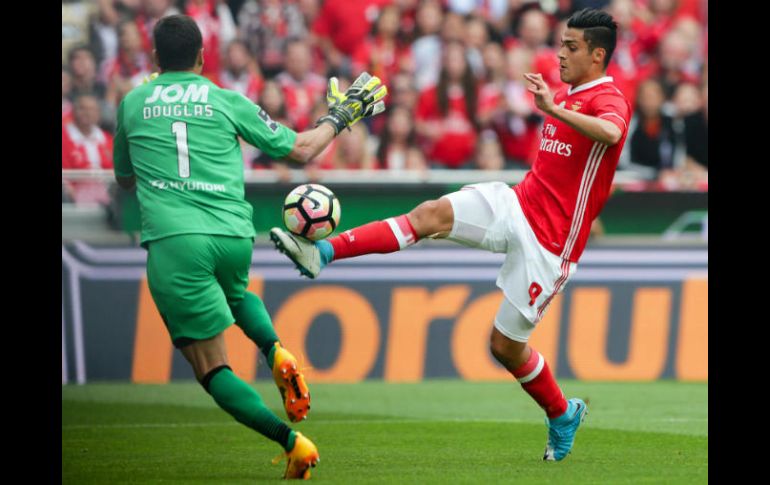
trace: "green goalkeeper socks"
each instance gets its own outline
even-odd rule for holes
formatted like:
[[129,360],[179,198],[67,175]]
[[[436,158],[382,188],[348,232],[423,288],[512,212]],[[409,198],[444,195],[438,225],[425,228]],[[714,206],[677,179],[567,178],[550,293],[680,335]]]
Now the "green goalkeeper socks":
[[256,295],[247,291],[242,301],[231,308],[237,324],[244,332],[261,350],[267,359],[268,366],[272,369],[273,363],[274,343],[278,341],[270,316],[261,299]]
[[280,444],[287,452],[293,450],[297,434],[267,408],[258,393],[251,387],[233,373],[228,367],[224,367],[213,376],[208,383],[208,391],[220,407],[235,418],[239,422],[251,428],[270,439]]

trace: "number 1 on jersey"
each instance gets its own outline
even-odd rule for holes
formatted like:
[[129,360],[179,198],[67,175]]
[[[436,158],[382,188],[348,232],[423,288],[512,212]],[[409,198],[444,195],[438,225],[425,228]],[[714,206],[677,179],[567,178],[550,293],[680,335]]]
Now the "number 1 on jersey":
[[178,164],[179,176],[182,178],[190,178],[190,171],[189,152],[187,134],[187,123],[180,121],[172,122],[172,131],[176,136],[176,141],[178,157]]

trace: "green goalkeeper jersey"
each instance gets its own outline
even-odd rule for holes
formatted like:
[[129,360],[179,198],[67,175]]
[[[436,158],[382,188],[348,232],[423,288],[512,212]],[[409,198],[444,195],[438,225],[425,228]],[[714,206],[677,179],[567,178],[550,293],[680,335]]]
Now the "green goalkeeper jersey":
[[126,177],[135,175],[142,220],[141,242],[143,246],[150,241],[174,235],[192,233],[246,237],[253,237],[252,207],[244,198],[244,165],[238,135],[273,158],[283,158],[289,153],[295,142],[296,132],[270,119],[266,112],[239,93],[219,88],[207,79],[192,72],[165,72],[155,79],[134,89],[125,96],[118,109],[116,134],[114,141],[114,162],[116,175]]

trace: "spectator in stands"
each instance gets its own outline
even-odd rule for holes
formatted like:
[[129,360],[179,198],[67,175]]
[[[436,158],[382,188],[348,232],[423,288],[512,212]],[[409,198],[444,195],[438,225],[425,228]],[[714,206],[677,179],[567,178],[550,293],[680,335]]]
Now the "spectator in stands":
[[72,103],[69,98],[72,86],[71,77],[68,71],[65,67],[62,67],[62,125],[72,120]]
[[661,84],[663,88],[666,99],[671,99],[677,86],[682,83],[699,83],[698,74],[690,67],[688,67],[694,54],[695,46],[690,43],[685,35],[676,30],[671,30],[663,39],[660,45],[659,62],[659,69],[656,77]]
[[484,130],[479,137],[479,141],[476,148],[475,161],[476,168],[483,170],[503,170],[505,162],[501,146],[495,132],[490,130]]
[[660,177],[660,184],[665,188],[673,190],[708,190],[708,88],[706,84],[701,92],[696,86],[689,84],[682,84],[677,89],[674,96],[674,103],[677,113],[677,126],[683,131],[682,135],[685,147],[684,160],[674,169],[663,171]]
[[466,26],[464,17],[453,12],[446,12],[443,17],[443,21],[441,26],[440,35],[443,44],[450,42],[464,42],[466,35]]
[[399,25],[402,39],[406,44],[410,44],[414,39],[416,28],[416,13],[421,0],[393,0],[393,4],[397,6],[400,12]]
[[489,20],[499,17],[503,17],[507,10],[509,0],[446,0],[446,4],[451,11],[464,16],[477,16]]
[[[110,134],[100,128],[98,124],[100,111],[98,99],[94,95],[82,94],[77,96],[73,104],[73,120],[62,125],[62,169],[109,169],[113,168],[112,149],[113,140]],[[108,203],[109,199],[105,184],[99,181],[65,182],[62,189],[77,203],[84,202],[97,202]]]
[[306,27],[312,26],[320,13],[322,0],[298,0],[297,2],[298,6]]
[[386,100],[386,105],[398,105],[404,107],[413,113],[417,103],[419,95],[419,91],[416,86],[415,81],[413,76],[407,73],[397,73],[393,78],[391,83],[388,87],[389,91],[388,97]]
[[636,20],[634,0],[613,0],[607,9],[619,25],[617,33],[617,44],[607,71],[607,75],[612,76],[616,85],[622,92],[632,106],[636,105],[636,99],[639,83],[652,76],[657,68],[653,58],[645,52],[647,48],[634,32],[633,25]]
[[528,69],[531,56],[530,51],[524,48],[515,48],[506,54],[500,44],[490,42],[484,49],[484,61],[486,76],[479,92],[479,109],[478,118],[480,126],[484,129],[493,131],[496,136],[496,141],[502,145],[507,168],[528,169],[538,131],[540,119],[535,113],[531,95],[527,93],[523,75]]
[[138,10],[135,19],[136,24],[142,38],[142,45],[143,49],[147,54],[151,54],[153,47],[152,35],[155,24],[163,17],[181,13],[177,7],[173,5],[173,0],[141,0],[141,6]]
[[[650,79],[641,83],[637,97],[637,105],[629,127],[630,153],[631,168],[653,178],[657,178],[664,170],[673,170],[681,166],[683,151],[683,140],[673,118],[663,111],[665,96],[662,85],[654,79]],[[646,171],[635,166],[646,167]]]
[[392,77],[399,72],[413,72],[413,64],[410,46],[403,44],[400,38],[399,31],[400,9],[394,5],[383,6],[378,18],[372,28],[372,35],[360,44],[354,51],[352,57],[352,69],[355,74],[364,71],[380,78],[385,86],[390,86]]
[[314,101],[320,97],[325,98],[327,79],[311,71],[311,64],[312,60],[310,48],[306,40],[294,39],[288,42],[286,46],[286,61],[285,70],[276,77],[283,90],[287,108],[288,115],[292,128],[298,131],[304,131],[313,121],[310,116]]
[[351,131],[340,134],[337,139],[337,143],[332,160],[333,165],[332,168],[337,169],[357,170],[358,169],[372,169],[376,168],[376,161],[367,144],[369,137],[368,129],[364,123],[357,123],[351,127]]
[[71,80],[71,88],[69,96],[71,100],[82,94],[87,94],[94,95],[99,100],[100,112],[99,124],[103,127],[110,129],[114,124],[115,109],[105,100],[106,92],[106,87],[104,83],[98,80],[97,76],[95,56],[90,49],[84,45],[80,45],[73,48],[68,54],[68,63]]
[[492,26],[495,37],[504,38],[510,36],[518,30],[518,24],[524,11],[530,8],[537,7],[531,0],[507,0],[507,5],[501,15],[496,17],[492,16],[488,20]]
[[533,72],[540,73],[551,89],[555,90],[564,85],[561,81],[557,51],[548,44],[551,34],[550,18],[538,8],[531,8],[522,13],[517,33],[517,37],[509,38],[505,45],[506,50],[518,47],[528,48],[533,53],[532,66]]
[[288,117],[286,104],[283,92],[279,83],[275,80],[268,79],[264,83],[258,96],[259,104],[268,114],[272,119],[285,125],[290,124]]
[[[283,92],[279,84],[275,80],[269,79],[263,83],[261,90],[257,95],[259,102],[259,106],[265,110],[271,119],[288,126],[290,125],[287,115],[287,110]],[[247,167],[256,168],[274,168],[274,161],[268,155],[258,151],[257,149],[248,144],[242,143],[242,150]],[[280,164],[281,168],[285,167],[285,164]]]
[[417,89],[423,89],[431,84],[435,83],[440,66],[441,40],[440,32],[443,22],[443,11],[439,0],[423,0],[418,7],[416,14],[416,38],[411,46],[412,56],[414,60],[415,70],[414,76]]
[[319,46],[333,74],[350,76],[350,58],[356,49],[368,36],[373,22],[378,18],[381,7],[391,2],[391,0],[359,0],[351,2],[350,0],[324,0],[321,10],[312,27],[312,31],[316,38]]
[[238,13],[239,36],[246,44],[251,53],[257,61],[265,77],[272,78],[283,70],[285,46],[289,38],[306,38],[308,33],[300,4],[278,0],[247,0],[241,7]]
[[483,73],[481,85],[479,91],[478,113],[477,118],[481,128],[490,128],[492,124],[504,114],[503,91],[506,77],[505,72],[505,54],[501,45],[494,42],[488,42],[484,47],[482,53]]
[[386,127],[382,132],[376,154],[376,163],[379,168],[398,171],[403,170],[417,170],[424,171],[427,167],[425,159],[417,143],[417,136],[411,110],[403,106],[395,105],[388,109]]
[[483,18],[476,16],[471,16],[466,20],[465,27],[465,38],[464,40],[469,63],[476,77],[481,78],[484,74],[483,56],[482,52],[489,39],[489,34],[488,27]]
[[706,84],[702,91],[692,84],[683,84],[678,87],[674,97],[674,102],[677,107],[677,112],[684,122],[684,133],[686,149],[686,166],[695,171],[706,171],[708,167],[708,85]]
[[221,59],[223,50],[237,35],[234,19],[228,5],[221,0],[188,0],[185,9],[185,14],[193,18],[198,26],[202,35],[203,57],[204,61],[202,75],[218,83],[218,77],[222,68]]
[[238,92],[256,103],[264,82],[257,64],[251,56],[249,51],[245,42],[238,40],[232,40],[226,49],[224,59],[224,66],[218,77],[220,86],[224,88],[233,90]]
[[73,117],[72,121],[62,126],[62,168],[71,169],[107,169],[112,168],[112,137],[98,126],[100,112],[98,99],[94,95],[82,94],[77,96],[73,104]]
[[74,46],[68,55],[68,65],[71,76],[72,89],[71,90],[71,98],[81,94],[95,94],[100,100],[104,98],[106,91],[106,87],[104,83],[98,80],[97,75],[95,56],[88,46],[84,45]]
[[499,138],[506,160],[506,168],[519,169],[529,169],[537,156],[542,116],[536,108],[533,98],[527,90],[523,75],[527,72],[532,72],[532,52],[525,48],[514,48],[506,53],[506,79],[503,89],[504,105],[504,117],[498,118],[493,127]]
[[104,65],[113,62],[118,54],[119,35],[118,29],[121,22],[132,21],[137,14],[141,7],[141,0],[96,0],[97,6],[97,11],[93,18],[91,27],[94,34],[91,39],[91,44],[99,61],[99,71],[101,72]]
[[683,40],[688,47],[689,55],[687,60],[682,68],[691,78],[699,78],[702,71],[705,59],[705,53],[706,45],[704,41],[705,36],[703,27],[693,17],[680,17],[674,23],[672,30],[680,34]]
[[461,42],[451,41],[444,45],[442,56],[442,66],[437,84],[421,92],[415,114],[417,130],[430,165],[439,168],[472,168],[478,125],[476,118],[478,94],[477,82],[466,59],[464,46]]
[[108,87],[105,99],[112,109],[116,110],[123,96],[136,86],[140,85],[145,77],[153,71],[153,65],[150,57],[142,50],[141,37],[135,23],[131,21],[125,21],[118,25],[119,46],[117,56],[102,64],[102,76]]

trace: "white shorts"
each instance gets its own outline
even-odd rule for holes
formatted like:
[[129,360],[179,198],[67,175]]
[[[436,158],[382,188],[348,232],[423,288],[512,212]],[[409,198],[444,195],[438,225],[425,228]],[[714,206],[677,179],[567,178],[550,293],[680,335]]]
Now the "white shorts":
[[528,337],[535,325],[540,321],[553,297],[561,292],[578,265],[566,261],[542,247],[523,213],[516,194],[509,185],[501,182],[490,182],[465,186],[459,191],[445,195],[452,205],[454,213],[454,223],[448,239],[473,248],[478,248],[497,253],[505,253],[506,257],[495,284],[502,289],[508,302],[533,325],[529,329],[513,328],[507,332],[498,327],[502,333],[517,336],[514,340]]

